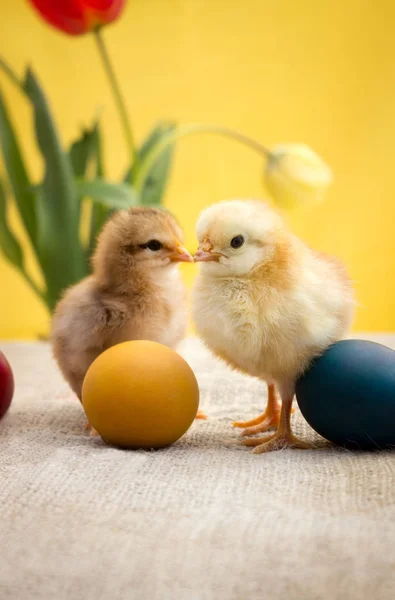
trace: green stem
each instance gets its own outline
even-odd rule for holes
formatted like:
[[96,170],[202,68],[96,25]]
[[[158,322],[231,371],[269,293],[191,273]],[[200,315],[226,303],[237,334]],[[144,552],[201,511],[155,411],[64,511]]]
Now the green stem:
[[101,32],[101,28],[94,29],[94,35],[103,64],[109,80],[110,84],[119,113],[124,133],[125,139],[131,159],[131,165],[135,165],[137,169],[139,162],[139,158],[125,104],[115,72],[112,65]]
[[152,168],[162,152],[166,149],[166,147],[182,137],[193,134],[204,133],[211,133],[229,137],[246,145],[266,158],[270,155],[270,151],[258,142],[240,133],[227,128],[203,124],[190,124],[181,126],[162,138],[161,142],[159,142],[147,156],[141,165],[136,177],[134,184],[136,191],[141,194],[143,188]]

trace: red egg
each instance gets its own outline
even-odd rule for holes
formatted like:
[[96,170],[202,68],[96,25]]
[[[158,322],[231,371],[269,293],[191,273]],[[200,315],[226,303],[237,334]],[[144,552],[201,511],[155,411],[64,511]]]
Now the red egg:
[[10,366],[7,360],[4,355],[0,351],[0,419],[4,416],[8,409],[11,403],[14,391],[14,380],[12,371]]

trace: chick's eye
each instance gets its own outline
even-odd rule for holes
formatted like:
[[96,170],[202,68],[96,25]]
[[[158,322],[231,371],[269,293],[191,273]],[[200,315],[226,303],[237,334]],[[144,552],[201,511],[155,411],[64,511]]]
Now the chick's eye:
[[152,251],[158,251],[162,248],[162,244],[157,240],[151,240],[146,244],[142,245],[142,247],[147,248]]
[[238,235],[233,238],[232,237],[231,244],[230,244],[232,248],[236,249],[241,247],[244,243],[244,238],[242,235]]
[[148,242],[140,245],[141,250],[142,249],[148,249],[155,252],[156,251],[160,250],[163,246],[162,243],[157,240],[151,240]]

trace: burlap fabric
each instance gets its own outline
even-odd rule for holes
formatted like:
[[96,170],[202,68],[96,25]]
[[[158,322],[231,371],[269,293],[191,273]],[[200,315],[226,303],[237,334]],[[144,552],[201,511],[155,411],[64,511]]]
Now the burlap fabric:
[[[0,344],[14,368],[17,385],[15,400],[7,417],[0,424],[0,600],[213,600],[363,600],[393,600],[395,596],[395,453],[357,453],[329,448],[310,451],[285,450],[257,456],[237,443],[238,433],[230,427],[232,419],[256,416],[265,403],[265,385],[229,370],[203,350],[195,339],[184,342],[182,352],[196,372],[200,384],[203,409],[211,416],[208,422],[196,422],[188,434],[173,447],[157,452],[116,450],[84,434],[82,409],[60,377],[47,344],[22,343]],[[305,437],[314,435],[297,412],[294,416],[296,432]],[[384,341],[395,344],[395,336]]]

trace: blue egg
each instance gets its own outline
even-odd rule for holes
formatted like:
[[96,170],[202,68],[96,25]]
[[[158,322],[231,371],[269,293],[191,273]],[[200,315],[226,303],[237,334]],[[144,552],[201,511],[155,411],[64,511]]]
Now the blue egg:
[[380,344],[361,340],[345,340],[334,344],[320,357],[315,360],[309,369],[298,381],[296,387],[296,396],[302,414],[311,427],[322,436],[333,443],[352,449],[379,449],[395,447],[395,352],[389,348]]

